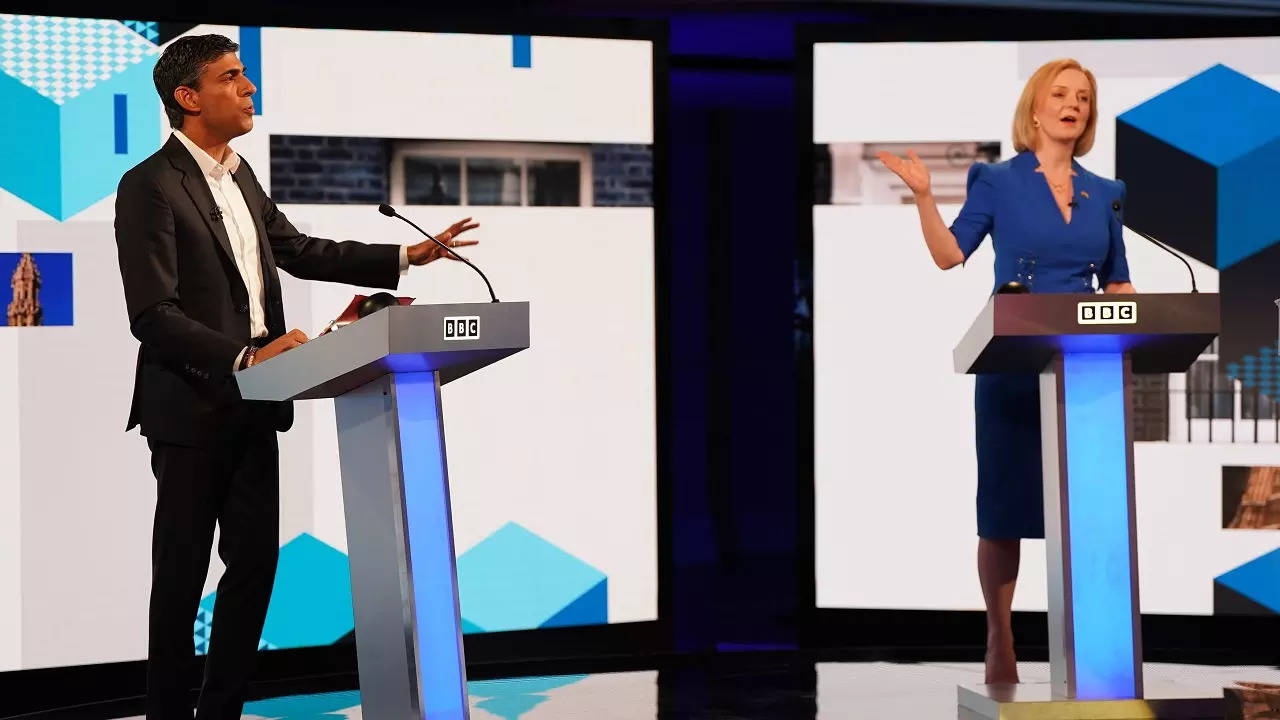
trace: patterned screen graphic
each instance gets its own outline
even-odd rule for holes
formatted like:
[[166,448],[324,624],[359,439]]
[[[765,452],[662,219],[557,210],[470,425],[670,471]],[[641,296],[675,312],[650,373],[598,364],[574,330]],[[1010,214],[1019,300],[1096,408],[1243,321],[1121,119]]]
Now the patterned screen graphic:
[[[1202,290],[1221,295],[1220,338],[1184,373],[1136,376],[1133,384],[1137,523],[1142,611],[1182,614],[1280,614],[1280,527],[1265,522],[1277,492],[1270,480],[1280,436],[1280,352],[1277,317],[1280,217],[1272,210],[1280,188],[1280,40],[1272,38],[999,43],[822,43],[815,47],[814,104],[815,180],[814,235],[815,440],[819,606],[981,609],[971,558],[976,477],[972,378],[953,374],[949,352],[991,293],[993,256],[988,242],[962,267],[940,274],[928,260],[910,192],[874,160],[874,150],[916,148],[930,170],[944,220],[953,219],[964,201],[963,176],[971,163],[992,161],[969,147],[981,140],[1001,138],[996,160],[1015,155],[1008,129],[1018,95],[1035,68],[1052,59],[1073,56],[1096,75],[1099,113],[1095,146],[1078,161],[1089,171],[1124,181],[1127,191],[1123,217],[1128,228],[1161,239],[1187,256]],[[1124,238],[1133,282],[1139,292],[1188,292],[1187,269],[1132,231]],[[893,289],[873,277],[853,287],[839,279],[854,262],[894,268],[893,283],[912,276],[914,291],[893,319],[868,319],[849,311]],[[874,512],[897,501],[882,478],[906,476],[927,501],[912,503],[929,539],[955,541],[945,547],[893,525]],[[1042,541],[1025,541],[1015,609],[1045,609]],[[888,559],[853,557],[843,549],[891,539],[921,581],[894,576]],[[863,383],[871,377],[890,377],[930,400],[928,414],[895,407],[906,387]],[[861,349],[857,337],[889,333],[889,322],[916,332],[896,335],[892,354]],[[855,108],[848,99],[850,90],[882,99],[875,108]],[[955,105],[966,111],[942,116],[929,108]],[[929,443],[937,460],[914,453],[919,443]],[[984,78],[980,89],[948,78]],[[859,407],[877,407],[874,423]]]
[[[0,670],[140,659],[145,656],[151,517],[156,492],[144,439],[124,432],[138,344],[129,334],[113,237],[114,193],[123,173],[159,149],[170,133],[151,77],[166,45],[183,35],[221,33],[240,44],[239,56],[256,88],[254,130],[231,143],[296,226],[321,237],[407,244],[417,240],[375,212],[378,203],[391,202],[430,231],[469,215],[481,223],[470,258],[485,269],[503,298],[531,302],[533,348],[443,389],[463,631],[472,633],[653,620],[657,612],[653,215],[652,43],[637,40],[270,28],[0,14],[0,233],[0,297],[7,319],[0,331],[0,452],[15,471],[0,478]],[[298,403],[295,428],[281,437],[281,523],[279,567],[260,648],[287,648],[350,641],[355,632],[332,402]],[[282,278],[287,322],[313,336],[361,289]],[[424,303],[481,301],[483,289],[465,267],[441,263],[411,271],[398,290]],[[222,566],[215,553],[192,629],[198,653],[207,651]],[[425,68],[423,91],[408,97],[393,88],[406,67]],[[551,258],[543,249],[550,242],[571,252]]]
[[1271,210],[1280,182],[1280,127],[1270,118],[1280,115],[1280,92],[1227,65],[1217,64],[1119,115],[1116,121],[1116,175],[1130,186],[1126,216],[1130,227],[1167,239],[1169,244],[1221,273],[1222,330],[1218,353],[1230,377],[1274,400],[1280,388],[1276,322],[1265,302],[1280,294],[1273,274],[1280,257],[1280,215]]
[[12,160],[0,167],[0,187],[62,221],[114,192],[120,174],[154,152],[160,124],[151,72],[160,50],[118,21],[0,15],[0,100],[9,110],[0,117],[0,151]]

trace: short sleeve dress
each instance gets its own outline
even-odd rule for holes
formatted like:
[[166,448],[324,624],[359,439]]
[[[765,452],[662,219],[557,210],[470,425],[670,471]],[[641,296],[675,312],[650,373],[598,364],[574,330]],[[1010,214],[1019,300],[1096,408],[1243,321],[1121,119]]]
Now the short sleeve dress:
[[[968,173],[966,202],[951,227],[966,260],[990,234],[995,252],[995,289],[1012,280],[1024,284],[1032,293],[1092,293],[1109,283],[1129,281],[1119,209],[1123,207],[1125,188],[1122,182],[1095,176],[1073,161],[1075,202],[1070,223],[1064,220],[1033,152],[1023,152],[1002,163],[973,165]],[[982,374],[976,378],[975,404],[978,483],[977,502],[978,536],[995,539],[1044,537],[1038,376],[1022,374]]]

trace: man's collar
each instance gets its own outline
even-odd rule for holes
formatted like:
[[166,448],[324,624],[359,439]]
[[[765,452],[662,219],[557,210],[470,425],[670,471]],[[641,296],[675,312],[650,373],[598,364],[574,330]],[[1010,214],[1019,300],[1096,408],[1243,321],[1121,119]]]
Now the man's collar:
[[236,173],[240,164],[240,157],[228,146],[225,160],[221,164],[179,130],[175,129],[172,133],[188,150],[196,162],[202,174],[218,179],[226,172]]

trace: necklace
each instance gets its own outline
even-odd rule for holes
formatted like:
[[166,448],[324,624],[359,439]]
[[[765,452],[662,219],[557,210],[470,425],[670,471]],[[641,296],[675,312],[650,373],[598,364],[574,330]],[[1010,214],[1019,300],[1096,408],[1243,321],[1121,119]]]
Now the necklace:
[[1071,182],[1070,179],[1062,183],[1056,183],[1046,177],[1047,180],[1055,197],[1069,197],[1072,193],[1070,186]]
[[1060,192],[1066,192],[1071,184],[1072,178],[1075,174],[1073,170],[1068,170],[1066,178],[1063,182],[1054,182],[1045,171],[1042,167],[1037,169],[1044,177],[1053,190]]

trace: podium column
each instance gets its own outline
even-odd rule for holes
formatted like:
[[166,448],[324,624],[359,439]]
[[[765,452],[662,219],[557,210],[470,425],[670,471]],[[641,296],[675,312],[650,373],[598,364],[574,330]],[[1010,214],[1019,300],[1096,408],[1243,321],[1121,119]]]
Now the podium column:
[[1136,533],[1129,355],[1118,352],[1067,352],[1056,355],[1040,376],[1043,479],[1048,585],[1048,608],[1052,695],[1061,699],[1114,700],[1141,698],[1143,693]]
[[335,398],[362,705],[365,717],[392,720],[465,720],[468,716],[465,672],[438,372],[405,372],[386,375]]

